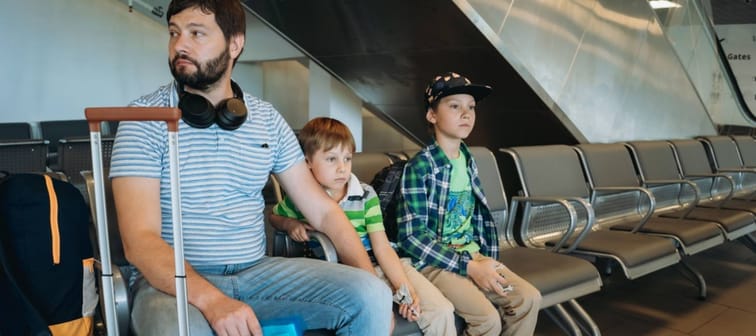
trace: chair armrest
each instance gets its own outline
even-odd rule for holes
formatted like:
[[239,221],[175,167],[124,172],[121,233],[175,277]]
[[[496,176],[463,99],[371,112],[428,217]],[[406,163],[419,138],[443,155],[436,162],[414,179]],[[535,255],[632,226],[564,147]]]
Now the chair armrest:
[[717,172],[723,172],[742,173],[756,173],[756,169],[752,168],[727,168],[723,169],[717,169]]
[[[111,275],[113,287],[113,303],[115,311],[116,327],[120,335],[127,335],[130,326],[131,300],[128,285],[129,280],[128,275],[129,272],[123,273],[121,267],[113,263],[111,267],[112,274]],[[103,286],[102,265],[100,260],[96,260],[95,267],[98,274],[96,278],[98,288],[102,290]],[[102,314],[105,313],[103,308],[105,304],[103,295],[99,295],[99,305],[96,309],[100,309]]]
[[625,186],[627,187],[597,187],[592,189],[591,196],[591,204],[595,204],[595,199],[598,194],[605,193],[611,193],[625,191],[638,191],[640,194],[645,196],[649,203],[649,207],[645,214],[639,222],[630,232],[634,233],[638,232],[653,214],[655,210],[656,204],[655,198],[649,190],[645,188],[641,187]]
[[[304,255],[304,244],[295,241],[288,236],[287,232],[276,230],[275,233],[272,252],[273,256],[292,257],[300,257]],[[338,263],[338,257],[335,246],[329,238],[323,232],[311,231],[308,234],[311,241],[317,241],[322,247],[326,261],[336,263]]]
[[[648,180],[644,181],[644,186],[647,187],[654,185],[662,185],[675,184],[686,185],[694,190],[694,201],[689,204],[687,208],[683,207],[683,211],[679,217],[682,219],[687,217],[694,208],[700,201],[700,190],[696,184],[688,180],[682,179],[664,179],[660,180]],[[682,188],[680,188],[680,192],[678,192],[678,204],[680,199]]]
[[321,232],[314,231],[310,231],[308,234],[310,239],[319,242],[322,248],[325,255],[326,261],[334,263],[338,263],[338,257],[337,252],[335,246],[332,242],[328,236]]
[[709,189],[709,195],[711,195],[714,186],[717,179],[723,179],[727,181],[730,188],[728,194],[718,203],[718,208],[721,208],[724,203],[731,199],[735,192],[735,185],[736,185],[735,181],[731,176],[724,174],[720,174],[696,174],[686,175],[685,178],[692,177],[709,177],[713,179],[712,183]]
[[[512,212],[509,217],[507,226],[512,229],[519,202],[527,203],[558,204],[566,210],[570,218],[570,222],[566,231],[552,249],[553,252],[571,253],[579,243],[591,229],[595,221],[595,215],[592,207],[588,202],[581,198],[577,197],[530,197],[516,196],[512,198],[510,209]],[[581,205],[585,209],[587,216],[587,222],[582,231],[576,238],[569,248],[563,251],[561,250],[573,234],[576,228],[577,222],[577,212],[571,202],[575,202]],[[523,225],[520,231],[521,238],[523,242],[528,242],[527,235],[529,222],[525,220],[529,215],[529,209],[526,207],[523,217]]]

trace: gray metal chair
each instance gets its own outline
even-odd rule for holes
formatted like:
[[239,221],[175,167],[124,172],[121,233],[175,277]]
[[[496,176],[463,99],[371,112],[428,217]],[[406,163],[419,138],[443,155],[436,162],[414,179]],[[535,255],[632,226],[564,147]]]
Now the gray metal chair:
[[[732,177],[735,183],[735,189],[733,192],[733,198],[741,198],[751,200],[756,192],[756,168],[746,166],[744,162],[738,146],[734,139],[728,136],[705,136],[698,138],[708,150],[705,155],[708,154],[715,172],[722,174],[726,174]],[[741,141],[744,146],[749,143]]]
[[47,171],[46,163],[49,143],[47,140],[0,140],[0,171],[12,173],[42,173]]
[[[58,169],[68,177],[69,182],[73,184],[80,190],[87,200],[89,199],[87,193],[84,178],[81,173],[83,171],[92,171],[91,146],[89,137],[85,138],[78,137],[70,138],[60,139],[58,145]],[[110,165],[110,159],[114,138],[102,138],[101,141],[103,168],[107,170]]]
[[733,141],[735,141],[742,162],[744,167],[749,168],[756,168],[756,140],[751,136],[746,135],[742,136],[732,136]]
[[[115,207],[110,180],[106,177],[104,180],[106,211],[109,215],[107,224],[109,237],[112,273],[117,326],[120,335],[129,335],[130,325],[131,298],[129,294],[128,285],[131,269],[129,262],[126,259],[118,227]],[[93,230],[97,230],[97,217],[96,213],[94,176],[91,171],[83,171],[81,174],[85,182],[86,190],[90,200],[90,207],[94,225]],[[103,295],[100,295],[100,310],[104,309]],[[95,248],[95,257],[98,261],[99,266],[99,249]],[[108,176],[107,172],[104,172],[103,176]],[[101,281],[102,277],[98,276],[98,281]],[[97,287],[102,288],[101,282]],[[102,268],[98,267],[98,273]]]
[[[708,198],[701,190],[709,190],[710,188],[707,184],[715,183],[711,176],[690,176],[696,178],[695,182],[685,178],[680,170],[672,143],[665,141],[635,141],[627,144],[633,154],[643,185],[653,193],[657,201],[657,206],[661,212],[661,216],[711,221],[718,223],[726,240],[734,240],[753,231],[756,227],[753,214],[747,211],[727,209],[699,205],[699,199]],[[696,206],[683,207],[682,202],[692,203]],[[679,148],[683,148],[684,141],[675,141]],[[721,181],[728,180],[719,174]]]
[[[599,335],[600,331],[589,315],[582,308],[575,299],[600,290],[602,283],[599,273],[593,265],[583,259],[542,249],[527,248],[518,244],[514,238],[513,221],[507,220],[516,216],[515,212],[510,213],[505,192],[496,159],[493,153],[485,147],[469,147],[478,167],[478,174],[485,193],[489,208],[497,225],[500,251],[500,261],[529,282],[541,292],[542,298],[541,309],[559,326],[567,333],[573,335],[581,335],[581,329],[591,335]],[[567,305],[569,309],[565,308],[563,304]]]
[[706,286],[702,275],[688,264],[685,257],[722,244],[725,239],[716,222],[676,218],[660,217],[655,208],[655,199],[649,190],[641,186],[628,150],[623,144],[614,143],[612,144],[583,144],[574,146],[581,159],[591,190],[591,203],[594,209],[598,215],[605,223],[598,225],[609,227],[614,230],[637,232],[668,237],[676,241],[682,257],[680,264],[693,276],[699,289],[699,298],[706,298]]
[[[619,265],[628,279],[634,279],[679,262],[680,256],[672,239],[630,232],[611,230],[604,224],[606,213],[595,213],[593,206],[589,202],[591,195],[578,155],[571,147],[564,145],[516,147],[501,150],[513,158],[518,171],[524,197],[513,197],[513,200],[521,200],[527,202],[523,208],[522,220],[519,231],[521,241],[528,246],[551,249],[557,251],[579,255],[600,264],[609,273],[615,264]],[[565,211],[576,219],[568,223],[552,220],[556,217],[564,216]],[[622,211],[635,212],[635,205],[623,207]],[[569,210],[564,204],[572,205],[575,209]]]
[[725,171],[715,171],[710,164],[702,142],[690,139],[670,140],[681,173],[684,178],[692,181],[699,187],[700,195],[699,206],[749,211],[756,214],[756,201],[735,198],[736,195],[753,194],[742,185],[743,179],[740,172],[735,172],[734,175]]
[[26,122],[16,122],[14,123],[0,123],[0,140],[27,140],[32,139],[31,125]]
[[357,177],[361,181],[368,183],[373,180],[374,176],[383,168],[389,165],[393,162],[390,155],[380,152],[359,152],[354,154],[352,160],[352,171]]

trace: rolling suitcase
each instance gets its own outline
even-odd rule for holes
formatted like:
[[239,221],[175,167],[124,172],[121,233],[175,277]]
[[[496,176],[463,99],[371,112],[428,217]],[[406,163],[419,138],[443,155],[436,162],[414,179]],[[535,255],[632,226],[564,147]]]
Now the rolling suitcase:
[[95,198],[97,230],[97,238],[101,258],[102,276],[102,291],[107,332],[109,336],[118,335],[114,297],[113,276],[111,265],[110,246],[106,212],[100,125],[104,121],[166,121],[168,130],[171,196],[174,245],[175,281],[179,329],[179,335],[188,335],[188,309],[184,260],[179,177],[178,170],[178,124],[181,117],[181,112],[178,108],[150,107],[102,107],[98,108],[85,108],[85,114],[89,125],[91,145],[93,175],[95,186]]

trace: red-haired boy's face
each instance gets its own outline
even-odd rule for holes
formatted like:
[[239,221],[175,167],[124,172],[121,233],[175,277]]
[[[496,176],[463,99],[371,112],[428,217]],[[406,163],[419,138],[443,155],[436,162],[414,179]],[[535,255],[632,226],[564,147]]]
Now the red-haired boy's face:
[[307,163],[317,181],[328,191],[330,195],[342,195],[351,176],[353,152],[350,147],[342,144],[327,150],[320,149],[308,157]]

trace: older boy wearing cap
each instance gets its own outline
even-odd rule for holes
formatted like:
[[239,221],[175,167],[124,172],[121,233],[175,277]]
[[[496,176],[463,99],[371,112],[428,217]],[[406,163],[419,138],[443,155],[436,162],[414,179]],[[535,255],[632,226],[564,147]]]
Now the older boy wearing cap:
[[455,311],[467,321],[466,335],[532,335],[535,328],[541,297],[537,289],[498,262],[498,241],[497,230],[489,210],[478,176],[476,164],[463,140],[471,133],[475,123],[475,104],[491,92],[490,86],[472,84],[468,79],[456,73],[450,72],[434,78],[426,90],[426,119],[432,126],[435,141],[406,163],[401,184],[401,193],[404,201],[398,208],[398,242],[402,252],[412,258],[415,267],[435,285],[455,305]]

